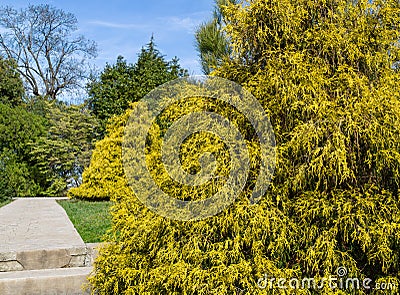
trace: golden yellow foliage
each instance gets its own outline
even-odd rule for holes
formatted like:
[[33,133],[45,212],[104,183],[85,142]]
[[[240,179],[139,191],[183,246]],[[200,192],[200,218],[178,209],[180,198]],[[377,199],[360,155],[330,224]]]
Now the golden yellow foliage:
[[83,181],[82,185],[76,188],[71,188],[68,192],[68,196],[71,198],[76,198],[94,200],[108,200],[118,198],[116,196],[128,194],[132,191],[127,186],[126,179],[123,170],[121,156],[121,147],[122,137],[127,118],[130,115],[128,110],[124,115],[114,118],[108,126],[108,135],[103,139],[97,142],[91,158],[90,166],[82,173]]
[[[254,0],[245,5],[228,5],[223,9],[227,25],[225,29],[233,49],[233,56],[212,74],[239,82],[255,96],[270,116],[275,132],[277,147],[276,171],[269,190],[259,203],[251,206],[247,201],[255,177],[250,177],[242,195],[231,207],[215,216],[196,222],[175,221],[156,215],[142,205],[121,179],[109,195],[117,200],[113,213],[114,235],[95,263],[95,273],[90,279],[96,294],[242,294],[276,294],[368,294],[397,294],[400,287],[400,207],[399,203],[400,141],[399,43],[400,5],[399,1],[332,1]],[[331,288],[326,284],[320,289],[261,288],[258,284],[265,274],[270,278],[324,278],[335,274],[344,267],[348,272],[345,278],[371,279],[375,283],[394,283],[398,288],[383,290]],[[155,148],[149,150],[148,159],[157,159],[159,135],[168,130],[168,114],[177,116],[197,110],[212,110],[230,118],[246,136],[251,134],[243,118],[232,109],[198,98],[194,104],[187,101],[168,110],[155,126],[150,136]],[[109,133],[114,141],[100,143],[98,149],[106,150],[114,144],[115,157],[105,156],[110,160],[114,159],[115,164],[99,165],[94,161],[105,161],[95,152],[90,169],[92,185],[86,187],[92,197],[105,185],[92,181],[95,177],[102,179],[124,178],[119,157],[122,125],[124,118],[116,131]],[[210,144],[225,151],[223,145],[201,134],[183,144],[182,162],[189,169],[196,169],[198,153],[192,152],[189,146],[204,141],[204,150]],[[183,199],[196,197],[193,191],[176,189],[168,181],[155,160],[153,174],[166,189]],[[250,174],[257,173],[257,141],[247,137],[253,159]],[[219,171],[224,175],[229,168],[227,158],[221,157]]]

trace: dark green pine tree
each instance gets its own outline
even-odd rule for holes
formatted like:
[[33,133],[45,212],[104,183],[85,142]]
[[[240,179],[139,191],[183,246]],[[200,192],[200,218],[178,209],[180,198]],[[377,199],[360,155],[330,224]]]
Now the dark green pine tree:
[[152,90],[158,86],[181,76],[187,75],[187,71],[181,68],[176,57],[170,61],[166,61],[165,58],[156,47],[152,36],[150,42],[145,46],[142,49],[135,64],[130,64],[121,56],[118,57],[116,64],[112,65],[107,65],[101,74],[100,77],[88,85],[89,93],[89,98],[88,103],[89,107],[101,122],[103,131],[109,119],[115,115],[121,115],[128,108],[130,103],[139,100]]

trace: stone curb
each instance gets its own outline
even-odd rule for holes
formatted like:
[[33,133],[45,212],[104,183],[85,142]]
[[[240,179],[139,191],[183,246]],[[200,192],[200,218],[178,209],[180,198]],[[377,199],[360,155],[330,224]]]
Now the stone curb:
[[91,266],[94,260],[97,256],[97,248],[99,244],[96,243],[92,244],[86,244],[85,247],[74,247],[67,249],[55,249],[37,250],[13,252],[0,253],[0,272],[5,272],[29,270],[52,269],[60,268],[83,267]]

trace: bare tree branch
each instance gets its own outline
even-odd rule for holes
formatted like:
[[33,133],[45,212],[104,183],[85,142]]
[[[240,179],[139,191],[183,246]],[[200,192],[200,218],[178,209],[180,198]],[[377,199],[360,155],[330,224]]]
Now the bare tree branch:
[[88,67],[87,60],[96,56],[97,52],[97,47],[95,43],[76,33],[77,27],[77,20],[74,15],[48,5],[30,5],[25,9],[17,10],[8,6],[0,8],[0,25],[3,29],[0,34],[0,54],[15,60],[18,64],[18,70],[25,81],[27,89],[34,95],[39,95],[53,100],[64,91],[68,92],[80,87],[86,75]]

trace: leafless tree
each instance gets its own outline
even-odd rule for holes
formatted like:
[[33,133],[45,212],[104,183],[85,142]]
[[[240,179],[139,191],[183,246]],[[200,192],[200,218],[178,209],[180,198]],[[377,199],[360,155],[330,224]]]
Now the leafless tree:
[[9,6],[0,8],[0,55],[16,60],[20,74],[24,79],[29,92],[36,96],[43,96],[50,100],[54,100],[63,92],[73,91],[80,87],[86,77],[88,66],[87,60],[96,56],[97,52],[97,45],[83,36],[77,34],[77,18],[72,14],[48,5],[31,5],[24,9],[17,10]]

